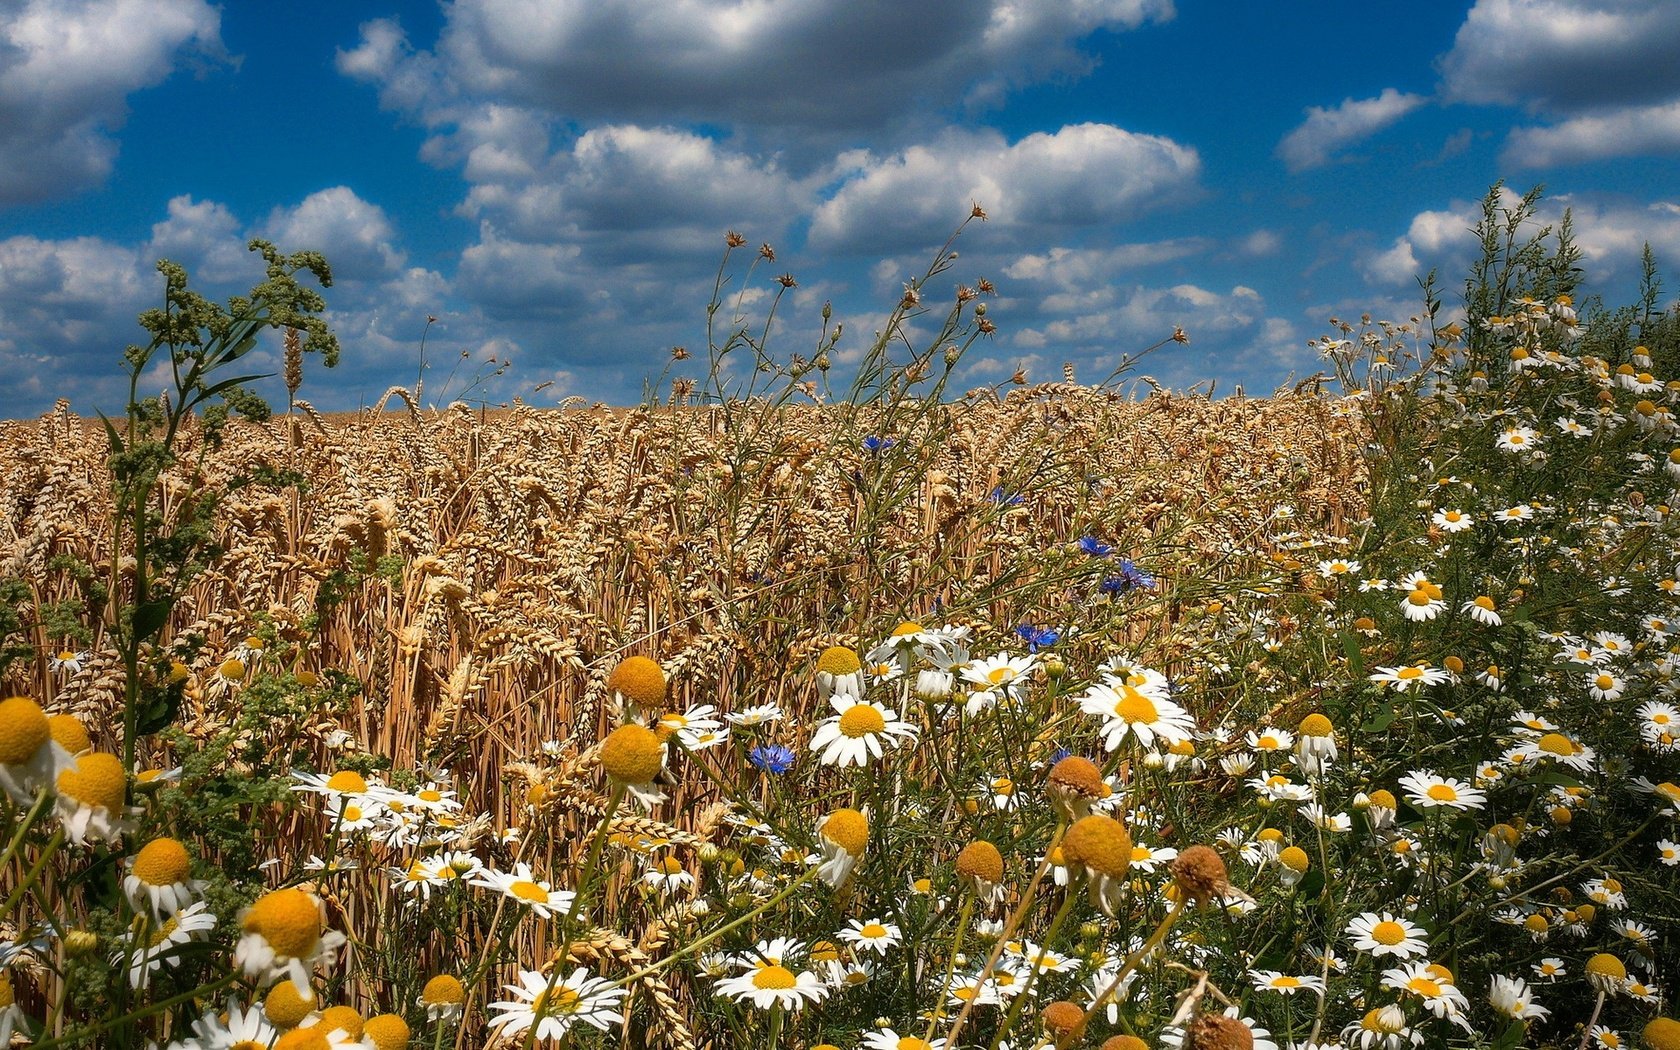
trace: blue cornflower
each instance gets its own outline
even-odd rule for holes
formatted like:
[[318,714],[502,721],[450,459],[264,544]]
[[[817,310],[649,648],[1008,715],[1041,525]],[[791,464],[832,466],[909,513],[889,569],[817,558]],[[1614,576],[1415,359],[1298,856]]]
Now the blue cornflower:
[[786,773],[794,764],[794,752],[788,747],[776,744],[754,746],[748,753],[749,760],[756,768],[775,774]]
[[1113,549],[1111,545],[1106,544],[1093,537],[1087,536],[1080,539],[1078,544],[1081,550],[1087,554],[1096,557],[1105,557],[1111,553]]
[[1106,577],[1099,585],[1099,590],[1105,595],[1119,595],[1135,590],[1153,588],[1156,582],[1152,576],[1140,569],[1129,559],[1122,558],[1117,566],[1118,575]]
[[894,438],[871,435],[865,437],[861,443],[864,450],[871,453],[877,453],[893,446],[895,442]]
[[1030,624],[1021,624],[1016,629],[1016,633],[1028,643],[1029,651],[1036,652],[1040,647],[1052,645],[1059,640],[1060,632],[1052,628],[1040,628]]
[[989,497],[992,502],[1004,505],[1020,505],[1023,501],[1021,494],[1006,492],[1002,486],[997,486],[992,492]]

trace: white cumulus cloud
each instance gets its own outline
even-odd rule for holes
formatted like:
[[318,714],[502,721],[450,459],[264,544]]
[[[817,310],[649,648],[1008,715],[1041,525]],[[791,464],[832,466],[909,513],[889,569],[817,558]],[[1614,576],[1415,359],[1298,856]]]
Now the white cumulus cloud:
[[1364,140],[1396,122],[1426,102],[1422,96],[1387,88],[1377,97],[1365,99],[1346,99],[1336,107],[1311,107],[1305,120],[1281,140],[1275,152],[1292,173],[1322,166],[1330,162],[1339,150]]
[[0,5],[0,157],[0,205],[44,200],[96,184],[108,175],[119,146],[111,134],[125,122],[127,96],[166,79],[185,55],[220,57],[220,10],[201,0],[30,0]]
[[997,131],[949,131],[934,140],[870,162],[814,210],[810,234],[812,243],[837,251],[896,250],[937,242],[961,220],[966,202],[978,201],[992,217],[994,225],[1019,232],[1115,223],[1193,195],[1201,164],[1196,150],[1160,136],[1133,133],[1108,124],[1086,123],[1028,136],[1011,145]]

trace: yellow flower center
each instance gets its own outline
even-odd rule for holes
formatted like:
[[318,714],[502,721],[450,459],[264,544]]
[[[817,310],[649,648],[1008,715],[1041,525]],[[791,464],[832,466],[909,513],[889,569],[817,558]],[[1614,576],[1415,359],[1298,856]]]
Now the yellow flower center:
[[510,894],[516,898],[527,902],[538,903],[547,903],[549,899],[549,892],[537,883],[529,880],[518,880],[511,883],[509,887]]
[[856,739],[881,733],[885,730],[885,720],[879,710],[869,704],[856,704],[841,715],[838,725],[841,734],[852,739]]
[[278,982],[270,991],[264,1000],[263,1008],[269,1022],[282,1029],[295,1027],[315,1009],[316,1000],[312,992],[308,997],[300,996],[290,980]]
[[1150,699],[1129,686],[1124,686],[1121,698],[1114,707],[1114,713],[1121,719],[1130,724],[1152,724],[1159,718],[1158,709]]
[[363,775],[351,770],[342,770],[333,774],[326,783],[326,788],[331,791],[342,794],[365,794],[368,790],[368,785]]
[[270,892],[257,900],[245,917],[243,926],[246,931],[260,934],[279,955],[301,958],[311,955],[320,941],[321,929],[320,908],[314,898],[300,889],[288,888]]
[[600,755],[602,766],[613,779],[626,783],[643,784],[651,782],[663,766],[664,746],[656,735],[644,726],[632,723],[617,727],[603,742]]
[[843,808],[835,811],[824,821],[819,834],[854,856],[862,856],[867,844],[869,832],[868,820],[859,810]]
[[1003,684],[1013,680],[1016,676],[1015,670],[1008,666],[1002,666],[989,671],[986,676],[989,683],[995,685]]
[[575,990],[564,986],[560,986],[548,991],[539,993],[532,1004],[532,1012],[538,1016],[550,1016],[575,1013],[582,1000]]
[[441,974],[431,978],[423,988],[420,998],[425,1005],[454,1005],[464,1002],[464,988],[459,980],[450,975]]
[[1399,669],[1396,677],[1404,681],[1413,680],[1422,677],[1424,673],[1424,669],[1414,666],[1408,666]]
[[168,837],[156,839],[146,844],[137,854],[130,870],[143,883],[150,886],[166,886],[184,883],[189,879],[191,859],[189,853],[179,841]]
[[778,965],[771,965],[759,969],[753,974],[752,982],[755,988],[777,990],[795,988],[797,981],[795,975],[785,967]]
[[1132,842],[1126,827],[1114,818],[1100,814],[1093,814],[1082,818],[1071,826],[1064,836],[1061,845],[1064,855],[1070,862],[1083,865],[1096,873],[1114,878],[1123,878],[1129,870],[1132,856]]
[[76,761],[75,767],[60,772],[57,785],[60,793],[89,808],[103,808],[110,813],[117,813],[122,809],[127,787],[127,774],[121,761],[116,755],[96,752],[84,755]]
[[1299,728],[1301,733],[1306,736],[1317,737],[1327,737],[1333,734],[1333,726],[1330,720],[1323,714],[1315,713],[1307,716],[1301,721]]
[[921,633],[924,629],[920,623],[909,621],[904,621],[892,631],[892,637],[901,637]]
[[666,679],[660,664],[645,656],[631,656],[617,665],[608,677],[607,687],[610,693],[617,693],[644,707],[655,707],[663,701],[666,691]]
[[51,735],[49,720],[40,707],[34,701],[20,696],[0,701],[0,764],[14,765],[26,762],[47,742]]
[[912,1036],[900,1037],[896,1045],[896,1050],[932,1050],[930,1043],[918,1037]]
[[1572,740],[1558,733],[1548,733],[1539,738],[1537,745],[1538,749],[1549,754],[1565,757],[1571,757],[1578,753],[1579,749]]
[[1430,785],[1426,793],[1429,798],[1438,802],[1450,802],[1457,801],[1459,797],[1458,793],[1452,786],[1445,784]]
[[1393,946],[1401,944],[1406,938],[1406,930],[1400,923],[1389,920],[1379,922],[1372,927],[1371,934],[1372,939],[1378,943],[1387,946]]
[[1407,986],[1410,991],[1426,998],[1438,998],[1442,993],[1442,988],[1440,984],[1433,980],[1423,977],[1417,977],[1409,981]]
[[56,714],[48,717],[48,722],[52,738],[74,756],[92,749],[91,739],[81,721],[71,714]]
[[876,923],[868,923],[861,928],[859,932],[864,937],[874,939],[882,938],[887,936],[888,932],[883,925]]
[[861,661],[857,653],[851,649],[837,646],[825,649],[818,659],[818,671],[834,675],[844,675],[853,674],[861,670]]
[[1301,982],[1297,977],[1286,975],[1281,975],[1270,981],[1270,986],[1274,988],[1287,989],[1297,988],[1301,986]]

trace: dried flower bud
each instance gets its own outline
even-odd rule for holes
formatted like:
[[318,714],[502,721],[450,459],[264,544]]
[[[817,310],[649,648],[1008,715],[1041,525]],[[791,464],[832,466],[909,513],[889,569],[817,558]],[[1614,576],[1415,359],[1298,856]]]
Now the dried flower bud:
[[732,230],[726,233],[726,244],[729,248],[733,248],[742,246],[746,243],[746,239],[742,235]]
[[1216,851],[1204,845],[1195,845],[1183,850],[1171,864],[1171,870],[1178,887],[1188,900],[1200,905],[1224,895],[1228,888],[1228,875],[1225,863]]

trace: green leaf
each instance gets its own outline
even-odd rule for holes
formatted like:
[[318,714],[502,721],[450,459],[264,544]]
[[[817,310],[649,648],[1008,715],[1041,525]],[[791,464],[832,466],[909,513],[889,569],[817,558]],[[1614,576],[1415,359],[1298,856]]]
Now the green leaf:
[[125,449],[121,436],[112,422],[103,412],[95,410],[104,425],[113,455],[121,455]]
[[132,620],[135,638],[141,640],[150,638],[160,631],[167,620],[174,604],[172,596],[151,599],[135,608]]
[[1387,729],[1395,720],[1398,715],[1398,705],[1390,700],[1383,710],[1379,711],[1375,716],[1360,727],[1361,731],[1367,733],[1377,733]]
[[1366,674],[1362,651],[1357,636],[1351,632],[1342,632],[1342,648],[1347,661],[1350,674],[1356,678],[1364,678]]

